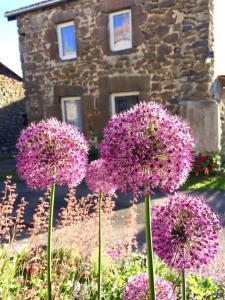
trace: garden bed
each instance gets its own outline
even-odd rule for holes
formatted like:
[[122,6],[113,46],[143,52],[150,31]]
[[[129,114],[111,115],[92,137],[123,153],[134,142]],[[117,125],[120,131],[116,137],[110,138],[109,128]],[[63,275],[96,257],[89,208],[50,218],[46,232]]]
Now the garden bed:
[[[46,267],[47,263],[46,258],[46,249],[43,245],[29,250],[27,249],[18,254],[13,253],[11,249],[6,248],[0,250],[0,296],[2,300],[11,299],[20,299],[45,300],[47,297],[46,284],[47,276]],[[95,300],[97,296],[97,248],[90,257],[81,256],[73,246],[66,248],[58,248],[53,250],[53,277],[54,281],[53,290],[54,300]],[[109,250],[104,254],[102,292],[102,300],[118,300],[122,299],[124,288],[130,277],[147,271],[146,265],[146,261],[144,253],[120,253],[114,249]],[[187,280],[187,294],[189,300],[221,300],[225,299],[225,288],[221,282],[212,279],[208,276],[189,274]],[[155,262],[156,274],[166,279],[171,283],[175,290],[177,295],[177,300],[181,299],[180,287],[181,281],[180,275],[175,271],[169,270],[160,260],[156,259]]]

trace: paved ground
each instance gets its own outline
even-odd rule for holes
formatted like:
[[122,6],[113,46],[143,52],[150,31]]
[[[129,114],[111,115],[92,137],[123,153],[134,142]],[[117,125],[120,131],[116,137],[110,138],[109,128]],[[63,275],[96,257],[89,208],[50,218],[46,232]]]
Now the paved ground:
[[[25,218],[28,225],[30,224],[35,207],[36,207],[38,198],[42,195],[42,191],[36,191],[28,189],[25,183],[24,183],[19,180],[16,181],[17,186],[18,198],[24,197],[30,202],[26,210],[26,216]],[[213,191],[198,191],[197,194],[199,194],[206,198],[212,206],[214,210],[220,214],[222,218],[222,222],[225,227],[225,191],[219,191],[215,190]],[[121,227],[128,212],[129,202],[131,198],[131,195],[125,195],[118,192],[116,202],[116,209],[115,218],[114,229],[119,233]],[[138,236],[140,240],[144,240],[144,206],[143,199],[139,199],[138,208],[138,218],[137,216],[138,224]],[[67,192],[67,188],[56,188],[55,214],[55,218],[60,210],[60,208],[65,204],[64,200],[63,200]],[[0,175],[2,171],[11,170],[15,168],[15,161],[5,161],[0,163]],[[78,198],[85,195],[89,193],[87,188],[83,182],[77,189],[77,194]],[[158,193],[153,196],[153,202],[156,203],[162,201],[164,197],[164,195]],[[0,191],[2,190],[4,185],[2,180],[0,180]]]

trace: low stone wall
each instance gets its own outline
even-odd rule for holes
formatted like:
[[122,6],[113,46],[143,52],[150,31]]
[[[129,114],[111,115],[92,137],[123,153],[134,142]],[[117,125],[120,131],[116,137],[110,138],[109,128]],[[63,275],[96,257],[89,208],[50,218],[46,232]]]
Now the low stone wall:
[[[16,141],[20,131],[26,124],[25,102],[23,85],[21,80],[16,79],[9,71],[9,74],[4,74],[0,74],[0,152],[5,152],[9,151],[10,152],[14,149]],[[0,72],[1,73],[1,67]]]

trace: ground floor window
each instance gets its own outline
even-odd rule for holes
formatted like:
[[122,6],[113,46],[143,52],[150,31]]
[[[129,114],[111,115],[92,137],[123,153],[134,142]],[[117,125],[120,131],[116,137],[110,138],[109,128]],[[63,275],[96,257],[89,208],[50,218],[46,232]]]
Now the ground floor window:
[[62,117],[63,121],[64,121],[70,124],[77,126],[82,133],[83,128],[82,119],[81,98],[77,97],[64,97],[60,99],[62,100],[61,101]]
[[111,94],[111,115],[125,111],[132,107],[134,105],[138,103],[139,103],[139,93],[137,92],[129,92],[125,93],[119,93]]

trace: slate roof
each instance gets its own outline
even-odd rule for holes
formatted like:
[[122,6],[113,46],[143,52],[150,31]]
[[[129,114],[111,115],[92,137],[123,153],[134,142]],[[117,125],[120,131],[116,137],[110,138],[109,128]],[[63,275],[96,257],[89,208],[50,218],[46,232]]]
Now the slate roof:
[[0,75],[3,75],[11,77],[19,81],[22,81],[22,77],[21,77],[17,74],[2,63],[0,61]]
[[69,1],[67,0],[46,0],[44,1],[43,1],[23,7],[10,11],[6,12],[4,16],[8,18],[8,21],[15,20],[16,20],[17,16],[18,16],[25,13],[34,11],[40,9],[49,7]]

